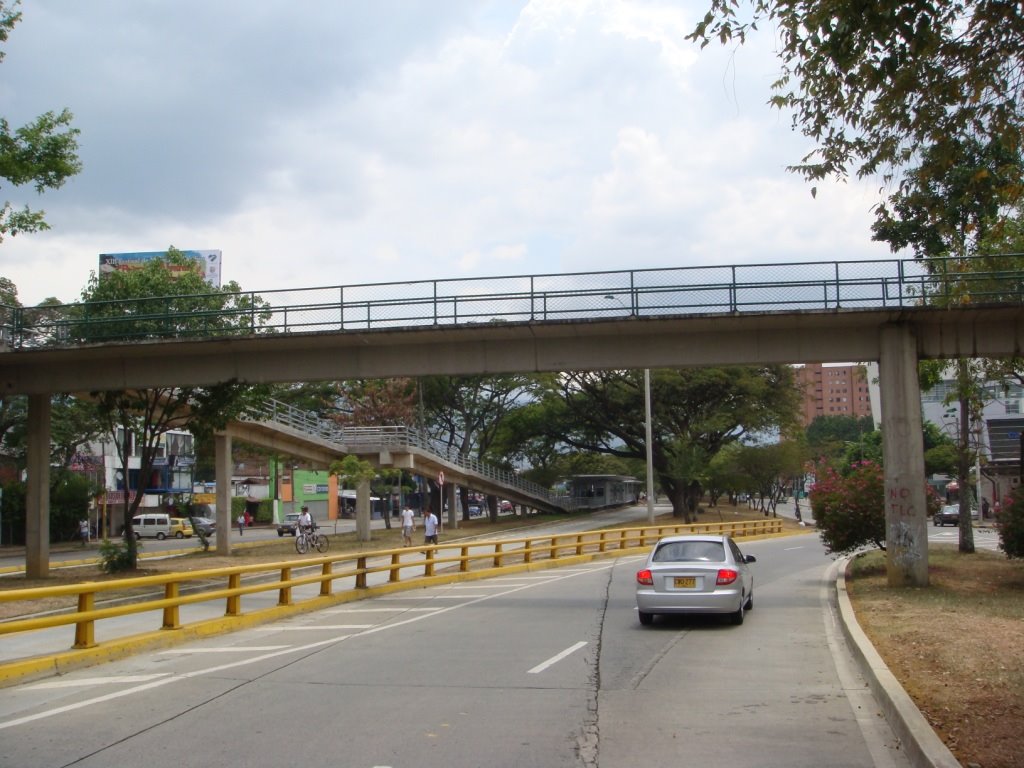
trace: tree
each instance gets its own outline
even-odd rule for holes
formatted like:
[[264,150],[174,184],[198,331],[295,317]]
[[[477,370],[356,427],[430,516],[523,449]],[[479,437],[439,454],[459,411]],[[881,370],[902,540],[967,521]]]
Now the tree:
[[[674,515],[694,523],[710,460],[726,446],[754,434],[791,427],[795,422],[798,397],[791,368],[784,366],[651,370],[652,432],[652,462],[658,485],[672,502]],[[612,371],[608,372],[568,372],[559,377],[544,396],[558,405],[549,411],[551,419],[548,428],[564,442],[578,450],[604,453],[627,459],[644,460],[646,456],[643,371]]]
[[842,474],[831,467],[820,467],[816,474],[817,480],[810,490],[809,498],[813,515],[821,538],[829,553],[845,554],[870,544],[885,550],[884,476],[881,465],[871,462],[863,462],[854,466],[848,474]]
[[825,458],[836,458],[844,452],[846,444],[859,442],[863,435],[875,430],[873,419],[869,416],[859,418],[846,415],[828,415],[815,417],[805,430],[808,447],[813,457],[818,460]]
[[[903,167],[917,160],[919,150],[928,149],[934,161],[922,167],[924,174],[902,178],[898,189],[904,196],[923,188],[958,164],[957,148],[969,141],[1019,155],[1024,134],[1024,58],[1024,10],[1019,2],[1008,0],[906,0],[902,2],[868,3],[858,0],[810,0],[801,4],[776,0],[712,0],[707,14],[688,37],[704,46],[713,40],[742,43],[761,21],[768,21],[777,33],[781,73],[772,85],[771,105],[793,111],[793,126],[816,143],[816,149],[790,169],[813,181],[827,178],[870,177],[880,173],[887,185]],[[1016,200],[1022,191],[1020,165],[1011,168],[983,193],[1004,204]],[[737,13],[742,5],[751,13],[742,20]],[[884,205],[877,212],[884,219]]]
[[[457,452],[459,456],[483,460],[498,435],[502,422],[510,413],[526,404],[536,388],[537,377],[523,374],[451,377],[447,376],[431,376],[421,380],[423,409],[428,433]],[[464,521],[469,519],[468,487],[459,488]],[[497,520],[497,508],[492,506],[490,519]]]
[[805,457],[798,444],[792,440],[775,443],[743,446],[736,457],[739,469],[749,483],[748,487],[758,499],[758,508],[767,516],[777,517],[776,507],[791,485],[792,478],[803,471]]
[[[362,482],[371,482],[377,473],[376,468],[369,462],[354,455],[347,455],[341,459],[332,462],[329,468],[329,474],[338,476],[343,490],[345,483],[352,483],[357,489]],[[371,534],[368,519],[362,519],[363,511],[357,508],[357,532],[360,541],[369,541]]]
[[[65,108],[60,113],[49,111],[21,127],[12,130],[7,120],[0,117],[0,177],[16,187],[32,184],[39,195],[48,189],[58,189],[66,180],[80,171],[82,167],[77,155],[79,130],[70,126],[74,116]],[[5,201],[0,212],[0,243],[4,237],[48,229],[44,211],[33,211],[28,206],[16,211],[9,201]],[[8,4],[0,0],[0,43],[5,43],[11,31],[21,18],[21,13],[14,10],[20,5],[20,0]],[[5,54],[0,50],[0,62]]]
[[416,423],[417,392],[415,379],[406,378],[395,378],[393,379],[364,379],[343,381],[340,386],[341,397],[347,409],[337,417],[338,423],[369,427],[376,426],[391,426],[395,425],[412,426]]
[[[205,333],[247,332],[264,319],[257,300],[241,296],[239,286],[233,282],[218,290],[208,285],[189,259],[172,247],[164,258],[152,260],[137,270],[111,272],[100,279],[94,274],[82,294],[82,304],[72,306],[70,315],[76,322],[74,333],[85,340],[97,336],[106,341],[136,339],[142,336],[192,336]],[[201,439],[244,414],[265,397],[268,390],[232,380],[207,386],[163,387],[95,392],[91,394],[99,418],[116,447],[123,467],[134,449],[140,455],[139,486],[133,500],[127,492],[124,511],[126,539],[133,568],[137,557],[131,521],[142,500],[146,480],[151,474],[162,437],[172,430],[188,430]]]

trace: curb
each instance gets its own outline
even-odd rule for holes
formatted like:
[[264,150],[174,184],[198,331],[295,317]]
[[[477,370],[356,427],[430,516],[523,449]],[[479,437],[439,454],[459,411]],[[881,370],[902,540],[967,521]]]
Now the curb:
[[845,574],[849,557],[838,563],[835,596],[838,606],[843,634],[851,650],[859,670],[864,677],[874,697],[881,707],[888,723],[899,740],[910,763],[915,768],[962,768],[960,763],[940,739],[902,686],[886,665],[857,621],[847,590]]

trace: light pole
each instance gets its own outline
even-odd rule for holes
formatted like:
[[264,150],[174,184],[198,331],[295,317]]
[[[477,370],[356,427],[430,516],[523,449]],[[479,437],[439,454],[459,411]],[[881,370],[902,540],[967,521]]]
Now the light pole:
[[653,466],[652,427],[650,368],[644,368],[645,407],[645,433],[647,485],[646,489],[647,517],[649,525],[654,523],[654,489]]
[[[654,523],[654,499],[652,415],[651,402],[650,368],[644,368],[644,375],[645,434],[646,456],[646,470],[647,482],[646,486],[647,520],[650,525]],[[615,301],[625,310],[630,311],[618,297],[613,294],[606,294],[603,298],[610,301]]]

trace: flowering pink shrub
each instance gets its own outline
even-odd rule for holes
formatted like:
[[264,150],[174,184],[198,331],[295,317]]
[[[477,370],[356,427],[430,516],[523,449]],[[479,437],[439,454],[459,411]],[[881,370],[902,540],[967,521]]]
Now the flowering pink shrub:
[[997,517],[997,521],[999,525],[999,546],[1009,558],[1024,558],[1024,488],[1018,487],[1012,492],[1010,496],[1004,499]]
[[[847,474],[842,474],[831,466],[819,466],[816,473],[817,481],[810,489],[809,498],[819,534],[829,553],[845,554],[871,544],[885,550],[885,488],[883,467],[875,462],[864,460],[851,465]],[[929,517],[938,510],[940,501],[937,495],[929,488],[926,493]]]

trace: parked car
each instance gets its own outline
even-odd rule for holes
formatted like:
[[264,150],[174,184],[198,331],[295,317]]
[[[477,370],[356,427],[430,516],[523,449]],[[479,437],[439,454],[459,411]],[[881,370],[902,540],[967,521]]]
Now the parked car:
[[169,534],[178,539],[193,537],[193,529],[189,520],[186,518],[171,517],[170,520],[170,529]]
[[960,515],[959,504],[946,504],[933,517],[933,526],[943,526],[950,524],[955,526],[959,525]]
[[166,539],[171,533],[171,517],[165,513],[156,513],[148,512],[133,517],[132,524],[135,539],[147,538]]
[[753,607],[754,577],[747,565],[757,561],[753,555],[743,555],[734,541],[727,535],[688,535],[661,538],[654,546],[644,566],[636,575],[636,597],[639,621],[644,625],[652,624],[655,615],[700,613],[727,614],[734,624],[743,624],[745,611]]
[[508,500],[502,500],[500,504],[500,508],[501,512],[506,513],[510,513],[514,511],[514,508],[512,502]]
[[216,523],[213,519],[207,517],[195,516],[189,519],[191,520],[195,532],[201,532],[203,536],[211,536],[215,533]]
[[297,523],[301,513],[287,513],[284,520],[277,526],[277,532],[280,538],[287,534],[293,536],[297,536]]

